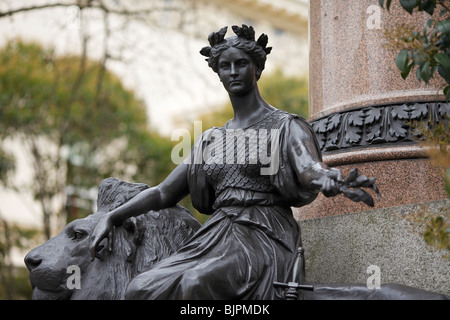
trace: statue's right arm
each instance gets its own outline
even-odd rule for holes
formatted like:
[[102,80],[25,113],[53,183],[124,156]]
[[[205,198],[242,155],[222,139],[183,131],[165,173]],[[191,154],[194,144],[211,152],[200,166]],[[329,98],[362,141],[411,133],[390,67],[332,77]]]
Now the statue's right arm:
[[187,171],[187,165],[183,163],[175,168],[167,177],[163,182],[156,186],[145,190],[141,192],[124,204],[108,214],[113,225],[117,225],[131,217],[146,213],[151,210],[158,210],[174,206],[188,194]]
[[158,210],[174,206],[189,193],[187,178],[187,173],[188,167],[185,163],[181,163],[171,172],[163,182],[156,186],[145,190],[141,192],[133,198],[119,207],[105,214],[98,222],[90,238],[90,249],[92,261],[95,258],[97,247],[103,239],[107,238],[113,227],[120,224],[128,218],[146,213],[151,210]]

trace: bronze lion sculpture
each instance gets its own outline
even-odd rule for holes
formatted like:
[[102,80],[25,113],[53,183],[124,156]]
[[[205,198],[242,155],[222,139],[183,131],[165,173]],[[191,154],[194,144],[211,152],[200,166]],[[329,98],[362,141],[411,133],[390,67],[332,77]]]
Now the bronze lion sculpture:
[[[101,215],[126,202],[148,186],[144,184],[137,184],[125,182],[114,178],[107,178],[100,184],[97,205],[99,211],[82,219],[75,220],[68,224],[58,235],[36,248],[30,251],[25,258],[25,263],[30,272],[30,281],[33,288],[32,299],[38,300],[45,299],[99,299],[112,300],[123,299],[128,282],[138,274],[149,269],[156,262],[172,254],[199,228],[200,224],[187,209],[179,206],[145,214],[127,220],[121,226],[116,228],[113,243],[114,250],[108,250],[106,242],[101,244],[102,248],[94,261],[91,261],[88,249],[89,236]],[[71,286],[72,265],[80,271],[80,284],[78,288]]]
[[[117,300],[124,299],[128,283],[137,275],[148,270],[157,262],[176,252],[201,226],[188,210],[178,205],[174,207],[158,211],[152,211],[134,218],[129,219],[115,229],[112,246],[114,250],[109,250],[110,243],[104,240],[101,244],[95,260],[91,262],[88,246],[89,237],[100,217],[104,214],[126,202],[140,192],[148,188],[145,184],[128,183],[114,178],[107,178],[100,184],[97,204],[98,208],[97,212],[86,217],[71,222],[56,236],[28,253],[25,259],[25,263],[30,272],[30,281],[33,288],[32,300],[52,299],[79,300]],[[383,284],[379,290],[372,290],[361,284],[323,284],[315,283],[313,292],[303,291],[299,299],[312,300],[387,299],[391,300],[416,299],[449,299],[444,295],[397,284]],[[73,286],[71,279],[74,265],[79,272],[79,287]]]

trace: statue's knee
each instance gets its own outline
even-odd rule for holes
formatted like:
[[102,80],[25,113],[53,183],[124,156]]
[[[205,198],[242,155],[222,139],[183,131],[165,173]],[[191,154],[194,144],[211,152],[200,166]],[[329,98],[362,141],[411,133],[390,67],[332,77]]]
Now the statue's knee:
[[202,274],[195,270],[189,270],[183,273],[183,275],[180,281],[181,294],[184,299],[200,299],[201,292],[205,290],[205,284],[201,279]]

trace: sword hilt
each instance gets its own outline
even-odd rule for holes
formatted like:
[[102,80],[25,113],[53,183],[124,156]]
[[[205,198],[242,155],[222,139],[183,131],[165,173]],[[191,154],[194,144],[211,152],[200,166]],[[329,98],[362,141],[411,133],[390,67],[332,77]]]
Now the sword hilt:
[[304,285],[305,279],[305,271],[304,250],[301,246],[297,250],[297,254],[292,270],[292,279],[289,283],[273,282],[274,286],[278,287],[287,288],[285,295],[286,300],[297,300],[299,295],[299,290],[303,290],[312,291],[314,290],[314,286],[310,285]]

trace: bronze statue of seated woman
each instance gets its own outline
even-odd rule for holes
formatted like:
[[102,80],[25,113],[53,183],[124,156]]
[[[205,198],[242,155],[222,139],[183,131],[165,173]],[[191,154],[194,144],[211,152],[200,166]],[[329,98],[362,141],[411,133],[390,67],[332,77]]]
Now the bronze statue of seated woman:
[[[258,81],[265,66],[266,57],[272,49],[267,47],[268,37],[263,33],[256,41],[254,28],[233,26],[234,36],[225,39],[227,27],[209,35],[210,46],[203,48],[200,53],[207,57],[208,64],[218,75],[229,95],[235,116],[221,128],[212,128],[204,132],[195,143],[190,156],[182,163],[159,185],[144,191],[122,206],[115,209],[100,219],[93,233],[90,249],[93,258],[99,244],[111,232],[112,227],[133,216],[137,216],[150,210],[157,210],[173,206],[190,193],[195,209],[211,216],[192,238],[174,254],[156,264],[148,271],[142,273],[133,279],[128,286],[126,298],[135,299],[280,299],[282,290],[273,286],[273,282],[286,282],[301,242],[299,226],[293,217],[291,208],[309,204],[321,191],[327,196],[334,196],[342,192],[343,179],[339,170],[328,167],[321,162],[321,155],[314,133],[304,119],[271,106],[262,98],[258,89]],[[365,186],[375,187],[374,181],[362,176]],[[364,193],[362,199],[372,199],[366,192],[358,189]]]

